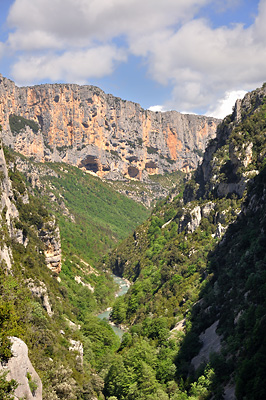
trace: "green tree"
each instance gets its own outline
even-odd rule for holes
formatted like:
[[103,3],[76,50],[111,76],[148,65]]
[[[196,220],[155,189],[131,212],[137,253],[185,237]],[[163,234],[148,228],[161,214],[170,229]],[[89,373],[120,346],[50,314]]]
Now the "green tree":
[[0,399],[3,400],[13,400],[14,398],[14,392],[15,390],[18,386],[17,382],[13,379],[9,381],[6,380],[6,377],[8,373],[6,370],[5,372],[1,371],[0,374]]

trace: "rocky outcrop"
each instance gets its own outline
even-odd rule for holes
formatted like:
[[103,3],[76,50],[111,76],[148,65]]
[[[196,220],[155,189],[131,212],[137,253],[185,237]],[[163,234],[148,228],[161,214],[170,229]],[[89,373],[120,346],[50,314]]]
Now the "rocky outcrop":
[[12,236],[16,233],[13,225],[11,221],[19,216],[18,211],[13,201],[14,199],[11,183],[8,176],[8,172],[3,150],[3,149],[0,143],[0,163],[1,193],[0,209],[1,213],[4,210],[5,217],[9,232],[10,236]]
[[[202,116],[181,114],[175,111],[165,112],[153,112],[142,109],[139,104],[126,101],[105,93],[95,86],[83,86],[66,84],[42,85],[31,87],[16,87],[14,83],[0,75],[0,112],[4,134],[4,143],[28,157],[33,156],[39,161],[62,161],[74,165],[99,176],[114,180],[123,178],[138,179],[144,179],[150,174],[155,174],[180,170],[187,172],[196,168],[201,159],[209,139],[215,136],[217,126],[221,120]],[[9,124],[9,115],[14,115],[34,121],[39,130],[26,123],[22,130]]]
[[216,191],[219,197],[225,197],[234,193],[240,198],[243,197],[248,181],[259,173],[254,166],[265,158],[265,149],[257,147],[262,139],[256,136],[260,128],[257,129],[257,133],[253,130],[252,125],[255,124],[255,120],[249,122],[249,117],[258,113],[263,105],[266,94],[266,84],[261,87],[247,94],[242,100],[237,100],[232,115],[227,116],[219,126],[217,130],[217,135],[215,139],[211,140],[205,152],[203,161],[196,173],[196,181],[200,184],[199,197],[203,195],[205,190],[210,191]]
[[200,334],[199,338],[202,343],[202,347],[198,355],[193,358],[191,362],[194,368],[196,369],[202,364],[200,363],[205,363],[209,361],[210,354],[213,353],[219,353],[221,349],[221,337],[217,335],[216,331],[219,321],[217,321],[214,323],[208,328],[203,332]]
[[13,257],[11,249],[5,243],[1,249],[0,250],[0,260],[4,262],[5,264],[5,266],[8,272],[11,272],[12,269]]
[[15,392],[15,399],[17,400],[23,398],[30,400],[42,400],[42,383],[40,378],[33,367],[30,360],[28,356],[28,348],[26,344],[20,339],[16,337],[11,337],[12,349],[12,356],[6,364],[0,364],[0,370],[8,371],[7,380],[15,379],[18,384],[18,386]]
[[200,206],[195,206],[197,207],[194,207],[190,214],[191,218],[187,226],[188,233],[193,233],[197,228],[200,224],[201,220],[201,211]]
[[37,283],[32,280],[33,279],[28,279],[27,284],[28,287],[32,294],[40,299],[44,309],[46,310],[48,315],[51,317],[53,314],[53,313],[49,300],[47,288],[45,284],[43,282],[39,281]]
[[91,285],[87,283],[84,283],[81,278],[80,276],[75,276],[74,280],[78,283],[82,285],[83,286],[87,287],[90,291],[94,292],[95,288]]
[[190,210],[189,207],[184,209],[184,213],[181,217],[179,223],[179,228],[178,230],[180,234],[184,229],[188,233],[193,233],[199,226],[201,222],[202,218],[207,218],[209,215],[211,211],[215,209],[215,203],[211,202],[208,202],[201,206],[196,206]]
[[83,354],[84,350],[83,349],[83,344],[79,341],[75,341],[77,340],[70,339],[70,344],[69,351],[72,351],[77,353],[76,359],[82,366],[83,362]]
[[[7,238],[6,235],[14,239],[19,239],[20,235],[20,231],[15,228],[14,221],[19,215],[18,211],[13,201],[14,199],[11,183],[8,176],[8,171],[4,154],[1,141],[0,139],[0,221],[2,228],[2,238],[4,242],[0,246],[0,261],[4,262],[6,270],[11,273],[13,258],[11,249],[6,242]],[[6,230],[3,228],[6,227]]]
[[217,186],[217,193],[219,197],[226,197],[228,194],[235,193],[241,198],[243,196],[248,180],[243,177],[242,178],[239,182],[234,183],[230,183],[222,182]]
[[176,324],[173,329],[170,330],[170,338],[174,338],[176,333],[183,332],[185,331],[186,321],[185,317],[184,319],[183,319]]
[[40,238],[44,244],[45,248],[44,253],[47,267],[53,272],[57,274],[61,272],[61,245],[60,232],[59,228],[56,224],[55,218],[45,224],[42,228],[38,233]]
[[[20,198],[23,204],[29,204],[29,197],[27,189],[22,194],[12,189],[12,185],[8,175],[8,168],[2,146],[0,149],[0,219],[2,227],[7,229],[2,229],[3,240],[3,244],[0,248],[0,261],[3,261],[7,271],[11,272],[13,260],[12,251],[6,242],[10,238],[26,247],[29,241],[27,235],[24,235],[22,229],[17,228],[15,223],[19,221],[19,213],[15,201],[15,195]],[[38,235],[44,244],[44,252],[47,267],[57,274],[61,271],[61,244],[59,227],[57,225],[54,216],[37,231]],[[12,169],[17,169],[26,174],[28,180],[36,187],[43,190],[43,186],[38,178],[47,173],[47,167],[42,171],[33,165],[29,166],[27,162],[18,157],[15,162],[13,161],[8,167]],[[49,169],[50,175],[56,175],[55,172]]]

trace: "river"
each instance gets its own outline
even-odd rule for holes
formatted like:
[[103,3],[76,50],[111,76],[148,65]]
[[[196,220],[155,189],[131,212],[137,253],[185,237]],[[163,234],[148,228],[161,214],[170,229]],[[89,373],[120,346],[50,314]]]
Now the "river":
[[[130,285],[126,279],[113,275],[113,278],[115,282],[119,285],[119,290],[116,295],[117,297],[122,295],[126,293],[128,290]],[[98,313],[98,318],[102,319],[106,319],[109,321],[110,314],[112,310],[111,307],[110,308],[99,314]],[[121,339],[125,331],[118,327],[110,323],[110,325],[115,333],[116,333]]]

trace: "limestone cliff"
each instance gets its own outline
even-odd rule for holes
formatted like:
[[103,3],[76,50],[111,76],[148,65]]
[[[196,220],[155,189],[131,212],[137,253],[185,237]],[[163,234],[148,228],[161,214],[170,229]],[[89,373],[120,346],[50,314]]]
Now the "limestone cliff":
[[[199,194],[202,195],[205,190],[216,190],[219,197],[227,196],[234,193],[241,198],[243,195],[249,180],[258,174],[258,167],[262,164],[266,154],[264,134],[259,132],[265,128],[263,116],[266,92],[266,85],[246,94],[242,100],[237,100],[232,115],[227,116],[217,129],[217,137],[211,141],[205,152],[203,161],[195,175],[200,186]],[[260,127],[258,122],[261,119]]]
[[[1,142],[1,138],[0,140],[0,202],[0,220],[2,229],[1,233],[2,237],[0,248],[0,261],[4,261],[5,266],[7,271],[11,271],[13,255],[12,257],[12,251],[7,241],[7,238],[19,239],[19,234],[20,232],[15,228],[14,221],[19,215],[18,211],[14,203],[14,197],[10,180],[8,176],[8,171],[4,154]],[[6,226],[6,230],[4,229]]]
[[39,376],[32,365],[30,360],[28,356],[28,348],[26,344],[20,339],[16,337],[11,337],[12,349],[12,356],[7,364],[0,364],[0,370],[8,371],[7,380],[15,379],[18,384],[18,386],[15,392],[15,399],[22,399],[20,398],[31,400],[42,400],[42,384],[41,380]]
[[[31,87],[18,87],[11,81],[0,75],[0,115],[4,133],[4,143],[26,156],[33,156],[40,161],[62,161],[79,167],[103,177],[110,179],[130,178],[143,179],[149,175],[180,170],[187,172],[195,168],[201,160],[203,152],[210,138],[214,137],[220,120],[203,116],[182,114],[176,111],[164,112],[153,112],[142,109],[139,104],[124,100],[105,93],[99,88],[92,86],[81,86],[73,84],[48,84]],[[26,125],[23,130],[15,131],[9,123],[10,115],[22,117],[35,122],[39,130]]]
[[55,218],[46,223],[43,227],[39,232],[39,236],[44,244],[45,248],[44,253],[47,267],[52,271],[56,273],[60,273],[61,269],[61,245],[60,232],[59,228],[56,224]]
[[[2,244],[0,247],[0,261],[4,261],[8,271],[11,271],[12,267],[12,250],[7,244],[11,239],[27,247],[29,239],[21,227],[19,229],[20,222],[19,224],[20,216],[16,204],[15,198],[25,204],[29,204],[29,199],[28,190],[23,183],[22,188],[23,194],[13,187],[8,175],[8,170],[12,171],[23,170],[21,164],[24,165],[23,162],[18,159],[7,165],[2,146],[0,151],[0,220],[2,225],[2,229],[6,225],[7,231],[3,229],[2,236]],[[36,227],[36,233],[43,243],[45,260],[47,267],[53,272],[58,274],[61,270],[61,241],[59,228],[54,217],[53,216],[49,216],[46,222],[40,227]],[[33,187],[38,185],[40,173],[38,176],[33,170],[31,173],[31,180]],[[37,182],[33,180],[36,177]]]

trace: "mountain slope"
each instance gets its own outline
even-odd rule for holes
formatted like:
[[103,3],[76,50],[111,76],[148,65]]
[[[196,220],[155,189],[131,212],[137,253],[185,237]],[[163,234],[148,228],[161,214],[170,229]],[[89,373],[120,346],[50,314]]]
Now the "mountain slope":
[[101,255],[109,250],[117,242],[124,238],[133,231],[135,227],[149,216],[150,211],[140,204],[119,193],[98,178],[84,172],[75,167],[60,163],[35,163],[12,153],[12,162],[16,161],[16,168],[25,175],[27,180],[34,188],[35,195],[41,197],[48,207],[58,218],[64,249],[83,256],[87,246],[87,261],[95,261]]
[[[234,398],[234,392],[238,399],[260,399],[265,397],[264,375],[265,367],[265,339],[263,334],[266,305],[264,293],[265,281],[265,176],[266,86],[248,94],[242,101],[237,102],[233,114],[227,117],[218,128],[217,138],[212,140],[207,148],[202,165],[197,170],[194,176],[186,185],[183,192],[173,200],[167,199],[156,207],[150,219],[137,229],[132,236],[125,241],[105,259],[106,264],[115,272],[131,279],[134,283],[125,297],[117,299],[112,312],[113,321],[129,325],[130,329],[119,351],[122,360],[115,361],[106,378],[106,393],[123,399],[155,397],[181,399]],[[117,383],[115,371],[121,361],[126,375],[130,373],[129,357],[134,353],[136,366],[129,385],[124,390],[125,380]],[[144,362],[155,385],[143,396],[144,386],[139,372]],[[137,355],[137,343],[150,349],[153,359],[149,359],[146,353]]]
[[[101,395],[103,381],[98,373],[107,366],[119,345],[119,341],[106,321],[100,321],[95,315],[113,302],[117,288],[109,274],[104,273],[102,268],[98,269],[95,261],[117,241],[125,236],[150,213],[146,208],[119,194],[97,178],[90,176],[76,168],[62,164],[37,164],[7,149],[0,148],[1,170],[1,235],[0,254],[1,260],[0,283],[1,292],[0,311],[1,316],[0,357],[2,363],[11,357],[9,335],[15,336],[15,343],[22,339],[28,347],[30,359],[43,382],[43,399],[47,400],[96,398]],[[24,393],[20,392],[19,396],[29,393],[34,384],[33,377],[31,383],[29,375]],[[0,390],[7,384],[0,376]],[[16,372],[12,372],[15,377],[19,377]],[[18,380],[19,385],[26,383]]]

